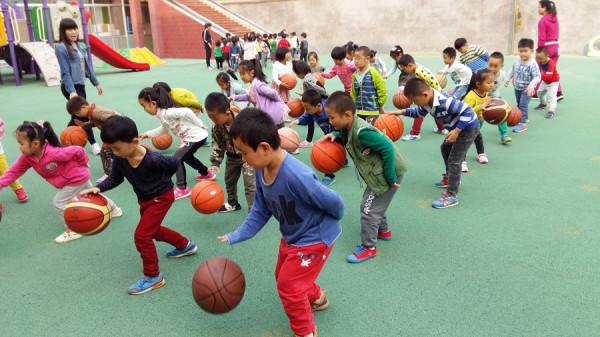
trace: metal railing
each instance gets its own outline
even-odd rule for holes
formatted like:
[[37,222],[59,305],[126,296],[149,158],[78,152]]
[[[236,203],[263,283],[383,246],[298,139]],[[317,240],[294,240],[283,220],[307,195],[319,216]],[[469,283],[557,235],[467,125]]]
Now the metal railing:
[[178,1],[174,0],[162,0],[162,1],[194,21],[202,25],[209,22],[212,24],[213,31],[221,36],[225,36],[229,31],[223,27],[215,23],[183,4]]
[[272,32],[268,29],[245,17],[231,10],[219,3],[213,0],[199,0],[205,3],[210,6],[216,7],[220,10],[225,12],[229,15],[240,21],[256,32],[265,33],[270,33]]

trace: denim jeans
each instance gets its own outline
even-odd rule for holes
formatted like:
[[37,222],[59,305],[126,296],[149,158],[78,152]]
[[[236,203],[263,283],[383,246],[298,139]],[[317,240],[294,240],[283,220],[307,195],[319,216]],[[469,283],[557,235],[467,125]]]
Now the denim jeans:
[[459,85],[461,86],[456,86],[454,91],[453,96],[457,98],[457,99],[461,99],[466,95],[468,87],[467,85]]
[[517,105],[519,109],[520,109],[522,113],[522,117],[520,123],[526,123],[528,119],[528,110],[531,97],[527,95],[527,91],[525,90],[515,90],[515,93]]

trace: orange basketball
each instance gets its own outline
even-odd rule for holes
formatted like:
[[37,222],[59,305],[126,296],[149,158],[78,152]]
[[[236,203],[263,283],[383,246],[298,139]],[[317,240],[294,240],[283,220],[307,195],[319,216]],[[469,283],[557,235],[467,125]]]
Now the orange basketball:
[[396,93],[393,97],[393,103],[396,108],[401,109],[405,109],[411,106],[411,102],[404,94],[399,92],[400,93]]
[[304,108],[301,100],[297,98],[290,100],[287,105],[290,110],[288,114],[290,116],[296,118],[301,117],[304,112]]
[[390,114],[384,114],[379,116],[376,120],[374,124],[375,127],[383,132],[389,138],[393,141],[397,140],[403,135],[404,128],[402,120],[394,115]]
[[69,126],[61,132],[60,138],[62,144],[68,146],[72,145],[83,146],[87,143],[87,135],[84,129],[78,126]]
[[199,212],[205,214],[211,214],[217,212],[224,202],[224,193],[220,186],[215,181],[201,181],[195,185],[191,192],[191,196],[190,198],[192,206]]
[[511,108],[507,102],[501,99],[491,99],[482,106],[482,115],[485,121],[491,124],[497,125],[505,121],[507,118],[511,110]]
[[165,150],[169,148],[172,144],[173,138],[172,140],[172,136],[168,133],[155,137],[152,138],[152,143],[155,148],[159,150]]
[[285,74],[281,76],[280,77],[280,81],[285,84],[288,88],[288,90],[290,90],[294,89],[297,83],[297,79],[296,79],[295,75],[289,74]]
[[194,274],[192,282],[192,294],[197,304],[205,311],[214,314],[221,314],[226,313],[234,309],[241,301],[245,292],[245,277],[240,267],[232,261],[223,257],[216,257],[207,260],[198,268]]
[[82,235],[94,235],[103,231],[109,225],[111,218],[111,209],[106,198],[98,194],[87,194],[89,195],[77,196],[70,200],[64,211],[64,220],[67,226],[73,231]]
[[300,136],[296,131],[291,128],[287,127],[283,127],[278,130],[279,135],[281,140],[281,147],[285,150],[289,152],[293,152],[297,150],[299,146],[300,140]]
[[508,126],[513,127],[517,125],[520,121],[522,117],[522,113],[518,107],[512,107],[512,108],[506,120]]
[[321,73],[314,73],[313,75],[317,81],[317,83],[324,87],[325,83],[325,78],[323,77]]
[[340,170],[344,165],[346,161],[346,154],[345,150],[341,144],[327,140],[321,139],[313,145],[310,156],[313,166],[319,171],[326,174],[331,174]]

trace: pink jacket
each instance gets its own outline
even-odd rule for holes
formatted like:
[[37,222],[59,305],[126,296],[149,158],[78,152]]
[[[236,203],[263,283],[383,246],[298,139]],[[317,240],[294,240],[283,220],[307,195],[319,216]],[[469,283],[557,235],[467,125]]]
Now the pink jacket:
[[356,67],[354,63],[347,61],[349,60],[344,60],[344,65],[334,65],[329,73],[324,72],[320,74],[326,79],[330,79],[337,75],[342,83],[346,92],[350,92],[352,85],[352,74],[356,71]]
[[559,23],[557,17],[551,14],[546,14],[539,20],[538,25],[538,47],[548,47],[547,42],[557,42],[554,44],[557,44],[559,40]]
[[42,152],[42,156],[38,159],[31,155],[21,155],[0,178],[0,189],[4,188],[9,185],[20,177],[31,167],[43,178],[56,188],[60,189],[66,186],[75,186],[82,185],[90,179],[90,174],[88,166],[88,157],[83,148],[78,146],[56,147],[46,143]]

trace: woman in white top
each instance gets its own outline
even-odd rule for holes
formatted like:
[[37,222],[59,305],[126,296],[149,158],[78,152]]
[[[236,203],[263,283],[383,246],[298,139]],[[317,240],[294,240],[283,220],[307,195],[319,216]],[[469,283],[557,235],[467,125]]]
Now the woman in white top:
[[243,60],[249,60],[253,61],[256,59],[257,53],[256,38],[256,34],[253,32],[248,35],[248,40],[244,42],[243,49]]
[[287,104],[290,97],[289,90],[293,88],[286,87],[288,86],[280,80],[282,75],[288,74],[292,74],[294,77],[293,66],[291,60],[291,53],[289,49],[284,47],[281,47],[276,50],[276,61],[273,65],[272,76],[272,84],[273,88],[277,91],[282,100]]

